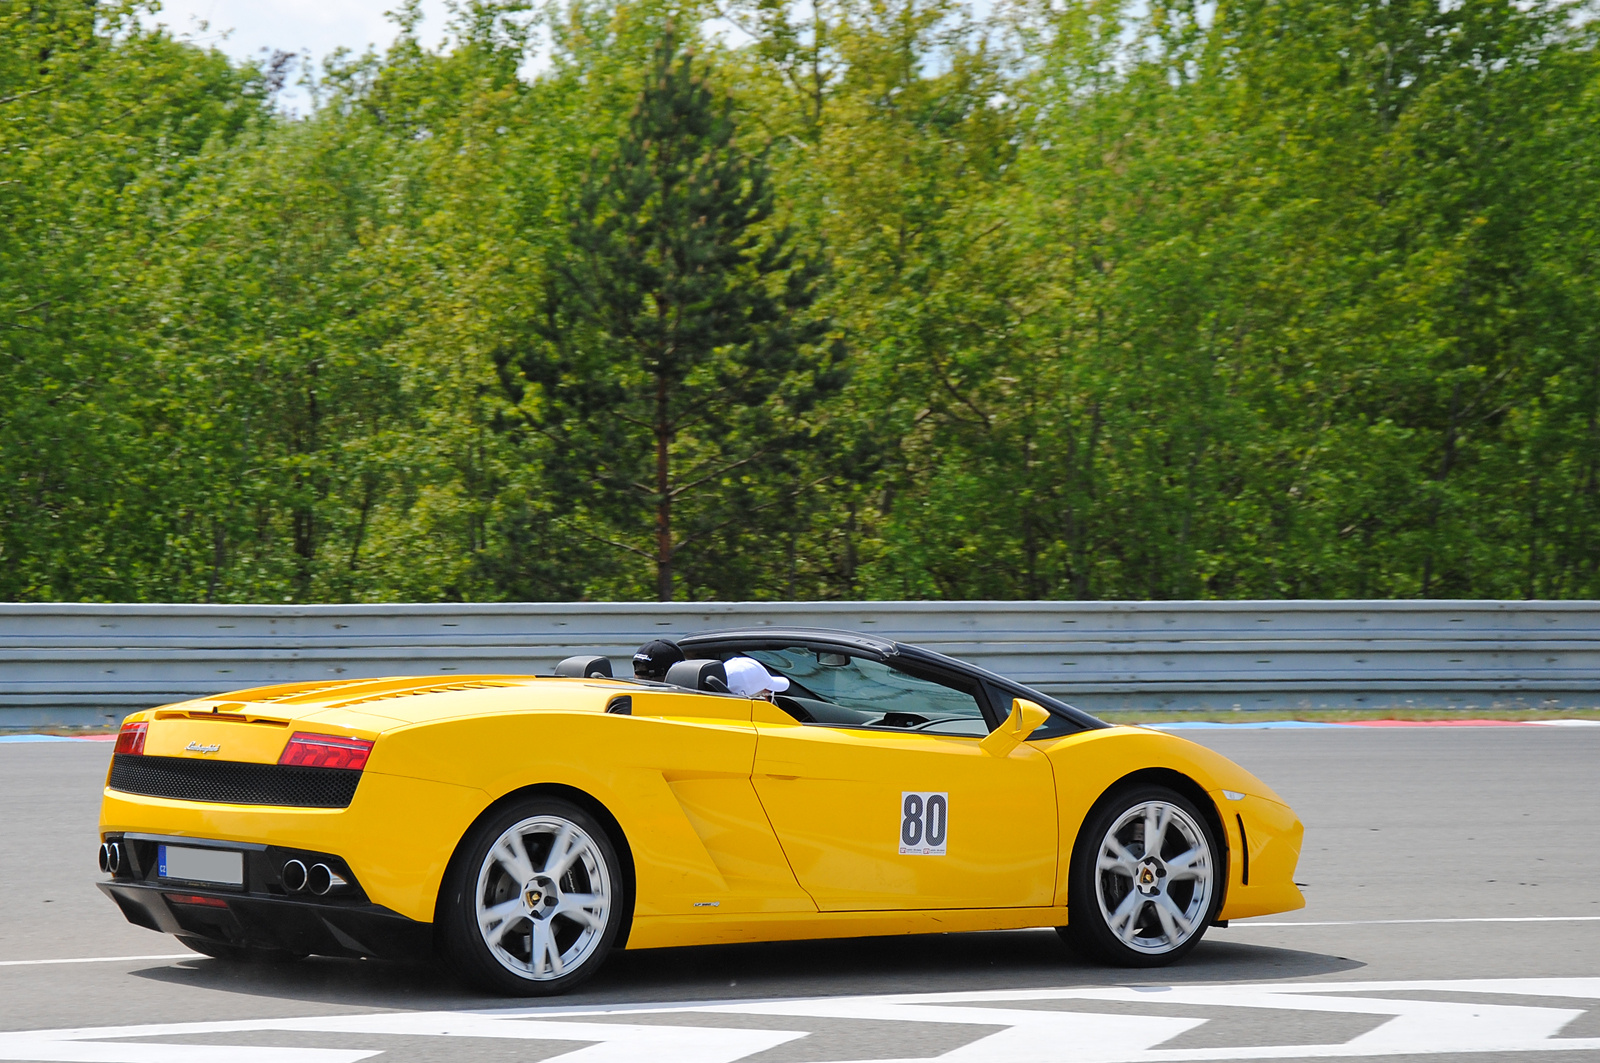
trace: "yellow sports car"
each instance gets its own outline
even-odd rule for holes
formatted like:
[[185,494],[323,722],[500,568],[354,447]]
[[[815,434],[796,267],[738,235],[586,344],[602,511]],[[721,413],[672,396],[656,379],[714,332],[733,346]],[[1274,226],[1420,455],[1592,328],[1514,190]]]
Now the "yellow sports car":
[[1261,781],[1215,752],[1160,731],[1114,726],[987,671],[915,646],[844,632],[766,628],[687,636],[661,679],[613,678],[606,657],[569,657],[552,676],[411,677],[259,687],[130,715],[118,737],[101,808],[100,886],[133,923],[172,934],[198,952],[234,959],[327,955],[405,958],[440,953],[465,977],[493,991],[529,995],[563,992],[592,975],[612,948],[1055,926],[1076,948],[1116,965],[1158,966],[1190,952],[1212,924],[1302,907],[1293,878],[1303,831],[1294,813]]

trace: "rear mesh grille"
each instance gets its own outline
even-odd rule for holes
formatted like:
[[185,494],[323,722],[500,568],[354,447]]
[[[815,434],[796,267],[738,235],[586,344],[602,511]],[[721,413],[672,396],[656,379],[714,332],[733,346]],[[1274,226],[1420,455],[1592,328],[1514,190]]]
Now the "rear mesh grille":
[[359,770],[319,768],[124,754],[116,754],[113,761],[108,787],[122,792],[191,801],[321,808],[345,808],[351,803],[362,774]]

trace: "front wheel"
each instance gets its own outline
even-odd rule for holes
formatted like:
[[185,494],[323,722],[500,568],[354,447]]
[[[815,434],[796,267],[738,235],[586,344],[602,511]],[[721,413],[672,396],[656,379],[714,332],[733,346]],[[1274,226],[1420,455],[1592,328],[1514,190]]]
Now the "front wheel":
[[1218,845],[1208,821],[1188,799],[1165,787],[1145,786],[1114,793],[1099,802],[1082,827],[1069,872],[1069,925],[1061,930],[1064,938],[1080,951],[1119,966],[1152,967],[1168,964],[1194,949],[1220,907],[1222,888]]
[[524,996],[564,993],[592,976],[605,959],[623,921],[625,890],[615,847],[600,824],[577,805],[558,799],[534,799],[515,803],[475,828],[446,879],[440,912],[443,952],[465,978],[491,991]]

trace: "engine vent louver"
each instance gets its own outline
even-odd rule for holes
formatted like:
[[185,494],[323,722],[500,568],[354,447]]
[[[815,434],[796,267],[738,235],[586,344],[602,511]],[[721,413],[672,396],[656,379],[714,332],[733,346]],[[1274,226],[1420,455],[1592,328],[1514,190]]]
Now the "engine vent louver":
[[351,681],[342,679],[333,681],[307,684],[297,684],[276,694],[250,699],[256,702],[263,703],[277,702],[291,698],[310,696],[342,686],[348,685]]
[[139,795],[201,802],[317,808],[345,808],[351,804],[362,774],[359,770],[308,767],[121,754],[114,756],[108,788]]
[[387,691],[349,700],[339,700],[331,702],[339,707],[347,707],[372,702],[418,695],[468,690],[504,688],[519,685],[515,683],[494,681],[462,681],[435,683]]

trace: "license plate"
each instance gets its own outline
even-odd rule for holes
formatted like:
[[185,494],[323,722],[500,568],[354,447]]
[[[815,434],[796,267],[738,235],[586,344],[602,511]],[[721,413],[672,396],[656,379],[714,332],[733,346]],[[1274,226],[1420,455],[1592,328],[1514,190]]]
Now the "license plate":
[[243,885],[243,853],[235,851],[184,847],[161,844],[158,848],[158,876],[167,879],[237,886]]

